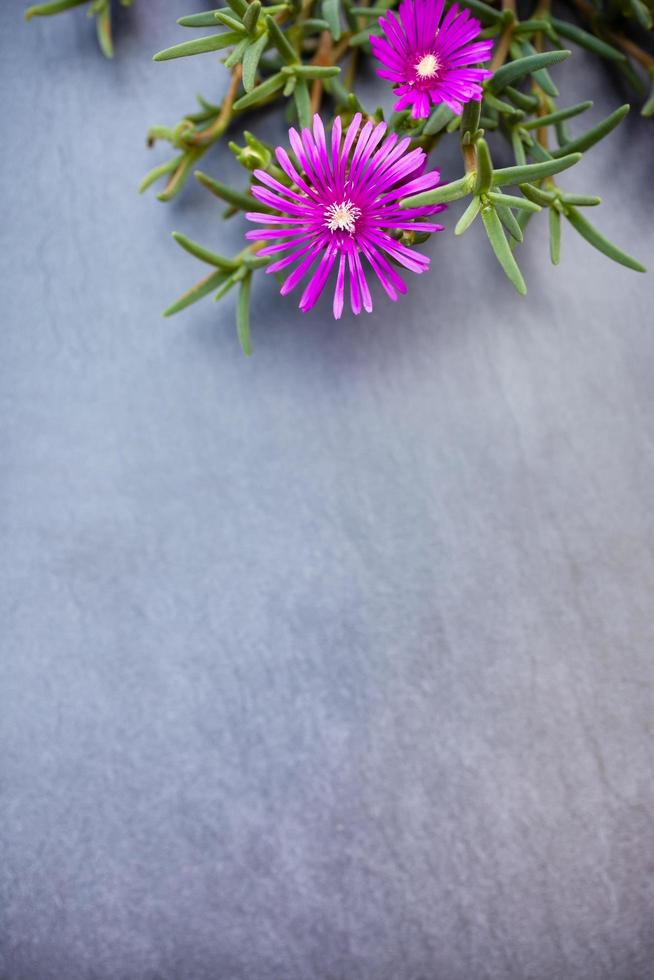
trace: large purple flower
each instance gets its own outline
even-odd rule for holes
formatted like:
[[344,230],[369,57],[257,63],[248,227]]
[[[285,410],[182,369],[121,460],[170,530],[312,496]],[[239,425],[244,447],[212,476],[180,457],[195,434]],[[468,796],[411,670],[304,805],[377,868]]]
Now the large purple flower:
[[368,263],[392,301],[407,289],[395,265],[420,274],[428,269],[430,259],[390,236],[389,230],[441,231],[441,225],[414,220],[443,210],[443,205],[406,209],[400,209],[399,198],[435,187],[439,181],[438,171],[424,172],[427,157],[422,149],[408,150],[410,139],[391,134],[384,139],[387,124],[368,121],[361,128],[362,114],[356,113],[343,138],[340,116],[335,119],[329,143],[320,116],[314,115],[313,131],[289,129],[290,144],[300,169],[300,173],[283,147],[276,148],[277,162],[293,184],[290,188],[260,169],[253,172],[260,184],[252,185],[252,195],[278,214],[248,212],[247,218],[267,227],[247,232],[246,238],[257,241],[273,240],[258,251],[261,256],[288,253],[266,267],[271,274],[298,263],[282,284],[281,295],[287,295],[307,273],[310,277],[298,305],[305,312],[315,305],[335,264],[337,269],[333,308],[334,316],[339,319],[343,311],[346,280],[349,276],[350,305],[355,314],[372,310],[372,301],[362,259]]
[[386,37],[370,36],[373,53],[386,67],[376,70],[379,75],[393,82],[399,98],[394,108],[398,111],[411,106],[413,118],[427,118],[430,113],[430,101],[435,104],[444,103],[456,114],[462,113],[462,104],[482,96],[481,83],[493,73],[487,70],[471,66],[488,59],[492,46],[492,40],[475,41],[482,26],[467,10],[460,11],[456,3],[449,9],[440,23],[445,0],[402,0],[399,9],[399,18],[391,11],[378,19]]

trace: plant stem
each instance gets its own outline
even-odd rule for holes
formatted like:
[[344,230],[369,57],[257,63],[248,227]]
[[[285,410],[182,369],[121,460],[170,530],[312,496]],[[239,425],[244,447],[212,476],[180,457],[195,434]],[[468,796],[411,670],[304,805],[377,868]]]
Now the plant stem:
[[[321,66],[330,66],[334,64],[333,55],[333,44],[331,32],[326,30],[321,33],[318,47],[312,63]],[[313,115],[319,111],[323,92],[323,83],[322,79],[314,79],[311,88],[311,111]]]
[[505,25],[492,58],[490,66],[491,71],[495,71],[504,64],[509,53],[510,46],[515,27],[516,19],[516,0],[502,0],[502,11],[509,11],[513,14],[513,18]]
[[238,64],[232,70],[230,84],[226,95],[221,104],[219,112],[214,122],[206,129],[189,137],[187,141],[190,145],[206,147],[222,136],[232,119],[232,109],[241,79],[242,73],[242,65]]
[[461,147],[464,164],[466,173],[476,172],[477,166],[476,148],[472,142]]

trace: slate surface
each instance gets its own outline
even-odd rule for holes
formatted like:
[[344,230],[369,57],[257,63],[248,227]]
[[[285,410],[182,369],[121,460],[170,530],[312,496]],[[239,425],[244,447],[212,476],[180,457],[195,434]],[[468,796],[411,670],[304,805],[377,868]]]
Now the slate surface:
[[[153,65],[148,54],[180,38],[174,19],[193,4],[143,0],[123,22],[115,63],[102,61],[82,13],[24,26],[17,0],[0,6],[0,96],[3,105],[0,378],[0,563],[2,804],[0,880],[2,980],[618,980],[654,978],[653,689],[654,290],[651,279],[619,269],[566,232],[562,266],[550,271],[542,226],[521,256],[531,301],[520,301],[498,273],[477,228],[462,242],[447,234],[430,244],[434,273],[413,281],[410,299],[334,325],[327,307],[305,318],[263,283],[254,299],[254,358],[246,362],[234,341],[232,304],[204,303],[179,319],[162,321],[159,311],[200,274],[167,236],[174,227],[215,247],[236,245],[242,226],[224,228],[200,188],[168,207],[135,195],[135,183],[164,152],[145,150],[147,124],[176,122],[197,90],[216,97],[224,80],[210,59]],[[653,265],[652,129],[634,118],[589,156],[566,186],[592,185],[606,199],[596,221],[619,242]],[[595,118],[623,100],[618,88],[594,63],[581,62],[557,73],[570,102],[597,90]],[[228,156],[218,152],[204,166],[219,174]],[[444,177],[457,175],[456,155],[444,156]]]

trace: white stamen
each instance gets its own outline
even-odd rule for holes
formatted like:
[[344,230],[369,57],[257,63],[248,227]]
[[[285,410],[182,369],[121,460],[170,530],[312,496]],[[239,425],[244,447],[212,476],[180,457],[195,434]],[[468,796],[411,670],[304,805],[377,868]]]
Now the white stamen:
[[421,79],[426,79],[433,78],[437,73],[440,67],[440,63],[437,57],[433,53],[428,53],[421,58],[415,65],[415,69],[417,76]]
[[348,199],[337,204],[335,203],[326,208],[324,215],[327,227],[331,232],[342,231],[346,231],[350,234],[354,234],[356,220],[361,217],[361,210],[357,207]]

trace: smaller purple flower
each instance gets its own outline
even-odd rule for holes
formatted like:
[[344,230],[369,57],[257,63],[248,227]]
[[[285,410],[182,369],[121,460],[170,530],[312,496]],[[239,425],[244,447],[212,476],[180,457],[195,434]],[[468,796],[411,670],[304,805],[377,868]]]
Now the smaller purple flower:
[[411,106],[413,118],[427,118],[430,113],[430,104],[445,103],[456,115],[460,114],[464,103],[482,96],[481,82],[492,75],[491,71],[473,66],[488,59],[492,48],[492,40],[475,41],[481,30],[480,22],[455,4],[447,11],[441,23],[444,0],[402,0],[399,9],[399,18],[391,11],[378,19],[385,37],[370,36],[373,54],[385,67],[377,70],[378,74],[394,83],[396,94],[400,96],[394,107],[397,112]]
[[356,113],[344,135],[340,117],[336,117],[328,140],[320,116],[314,115],[312,131],[289,129],[289,139],[298,167],[281,146],[276,149],[277,162],[292,184],[290,188],[261,169],[253,172],[260,184],[252,184],[252,196],[277,213],[247,212],[247,219],[266,226],[246,233],[248,240],[273,242],[257,250],[260,256],[284,255],[265,268],[271,274],[296,265],[282,284],[281,295],[287,295],[306,275],[309,279],[298,305],[304,313],[313,307],[321,294],[335,265],[337,271],[333,305],[334,318],[342,316],[348,279],[350,307],[355,314],[372,310],[372,299],[363,263],[373,271],[392,301],[407,288],[397,269],[398,265],[418,274],[427,270],[430,259],[396,239],[388,232],[410,230],[433,232],[443,230],[441,225],[415,220],[441,211],[445,205],[401,209],[400,198],[434,188],[439,182],[438,170],[425,173],[426,155],[421,148],[409,150],[410,138],[386,135],[387,125],[369,120],[362,126],[362,114]]

